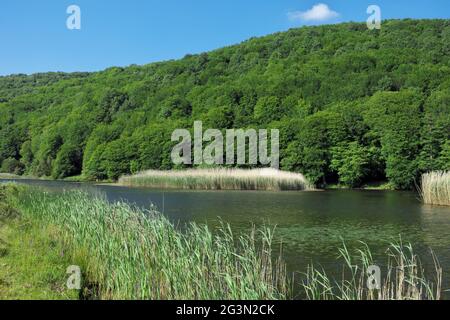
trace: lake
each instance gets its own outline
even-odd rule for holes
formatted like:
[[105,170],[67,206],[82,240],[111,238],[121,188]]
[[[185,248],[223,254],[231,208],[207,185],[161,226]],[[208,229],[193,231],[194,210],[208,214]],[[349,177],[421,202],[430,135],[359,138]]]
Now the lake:
[[[122,200],[143,208],[148,208],[153,205],[173,222],[181,226],[188,222],[206,223],[213,230],[222,221],[228,223],[236,233],[246,232],[254,226],[266,225],[275,227],[275,250],[282,246],[283,256],[290,272],[304,272],[308,264],[312,262],[323,267],[329,274],[337,277],[341,274],[343,261],[337,261],[338,249],[344,240],[351,251],[362,246],[358,241],[365,241],[372,250],[377,263],[383,265],[386,261],[385,253],[388,241],[397,241],[410,242],[421,257],[423,265],[427,270],[434,270],[434,266],[430,253],[431,248],[437,256],[444,272],[444,289],[450,289],[450,207],[439,207],[423,205],[415,192],[338,190],[334,191],[300,192],[206,191],[178,191],[156,190],[84,183],[32,180],[18,180],[16,182],[42,186],[54,190],[81,188],[93,193],[103,195],[110,201]],[[300,280],[303,275],[297,274],[295,279]]]

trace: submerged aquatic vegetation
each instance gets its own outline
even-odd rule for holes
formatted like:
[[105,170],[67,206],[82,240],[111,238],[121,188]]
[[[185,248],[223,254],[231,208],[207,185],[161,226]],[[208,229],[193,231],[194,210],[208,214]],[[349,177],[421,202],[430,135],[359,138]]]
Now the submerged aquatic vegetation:
[[124,176],[119,179],[119,184],[130,186],[141,186],[157,188],[201,189],[204,190],[268,190],[272,191],[285,190],[310,190],[314,188],[303,175],[296,173],[281,171],[269,168],[248,170],[240,169],[231,169],[218,168],[214,169],[197,169],[174,171],[163,171],[151,170],[130,176]]
[[420,189],[422,199],[425,204],[450,206],[450,171],[434,171],[422,175],[422,181]]

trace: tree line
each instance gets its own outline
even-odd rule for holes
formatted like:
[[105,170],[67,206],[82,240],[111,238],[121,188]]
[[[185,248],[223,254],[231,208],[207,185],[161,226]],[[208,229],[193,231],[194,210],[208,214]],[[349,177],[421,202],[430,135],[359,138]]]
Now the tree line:
[[93,180],[116,179],[121,175],[148,169],[167,169],[180,168],[171,162],[171,133],[178,128],[192,128],[195,120],[203,121],[204,127],[225,129],[240,128],[280,129],[280,168],[303,173],[319,187],[335,182],[350,187],[358,187],[368,182],[387,180],[395,189],[410,189],[423,171],[450,169],[450,20],[390,20],[384,22],[381,30],[368,30],[365,24],[353,23],[299,28],[259,38],[252,38],[240,44],[197,55],[186,55],[183,59],[123,68],[115,67],[96,73],[54,73],[0,77],[0,163],[2,172],[61,178],[80,175]]

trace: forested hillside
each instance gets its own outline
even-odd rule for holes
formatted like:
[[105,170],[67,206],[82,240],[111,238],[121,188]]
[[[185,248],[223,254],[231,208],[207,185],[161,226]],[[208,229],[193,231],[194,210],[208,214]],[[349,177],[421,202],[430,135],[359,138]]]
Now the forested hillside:
[[197,55],[188,55],[180,60],[123,68],[111,68],[101,72],[69,74],[53,73],[30,76],[0,77],[0,160],[2,172],[61,178],[82,174],[89,179],[115,179],[122,175],[145,169],[171,169],[171,133],[176,128],[192,128],[194,120],[202,120],[205,128],[280,128],[281,169],[301,172],[318,185],[337,182],[354,188],[368,181],[388,179],[397,189],[411,188],[421,172],[439,169],[450,169],[450,20],[395,20],[384,22],[380,31],[369,31],[364,24],[349,23],[337,25],[298,28],[264,37],[251,39],[240,44]]

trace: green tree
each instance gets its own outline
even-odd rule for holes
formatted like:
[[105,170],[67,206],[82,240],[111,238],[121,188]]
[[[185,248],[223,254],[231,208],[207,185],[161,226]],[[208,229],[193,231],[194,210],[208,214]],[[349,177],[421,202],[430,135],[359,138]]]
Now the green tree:
[[58,153],[53,166],[52,177],[56,179],[61,179],[66,177],[75,176],[80,174],[82,169],[82,151],[79,146],[70,144],[64,144]]
[[264,97],[260,98],[256,104],[254,112],[254,116],[256,120],[260,123],[267,124],[272,121],[281,119],[283,115],[283,111],[281,108],[281,102],[277,97],[271,96],[269,97]]
[[[110,68],[96,73],[48,73],[0,77],[0,164],[17,160],[25,166],[25,172],[33,175],[62,177],[78,173],[81,156],[84,176],[101,179],[146,169],[172,169],[170,133],[176,128],[192,128],[193,120],[202,120],[206,126],[223,130],[227,128],[267,128],[280,130],[280,148],[282,168],[302,172],[318,185],[337,182],[340,174],[350,184],[358,184],[357,172],[364,171],[364,180],[389,179],[396,188],[411,188],[422,172],[448,168],[450,62],[449,45],[450,28],[447,20],[389,20],[384,22],[382,32],[367,32],[364,22],[299,28],[259,38],[254,38],[237,45],[198,55],[187,55],[184,59],[123,68]],[[369,150],[370,162],[361,168],[360,149]],[[351,155],[337,148],[357,142]],[[342,165],[332,164],[342,158]]]
[[382,155],[386,160],[386,175],[395,188],[402,189],[407,189],[412,187],[419,174],[418,165],[418,157],[420,149],[420,138],[421,118],[422,98],[416,91],[406,90],[401,92],[381,92],[374,95],[367,103],[368,110],[365,114],[367,122],[373,129],[374,133],[380,138]]
[[13,158],[8,158],[4,160],[3,160],[0,171],[4,173],[10,173],[18,175],[21,175],[24,171],[24,165],[19,161]]
[[332,157],[330,168],[338,173],[340,183],[348,187],[352,188],[361,186],[370,171],[369,167],[371,155],[367,147],[362,146],[357,142],[349,142],[336,147],[333,147],[331,151]]
[[440,154],[439,161],[439,166],[441,170],[450,170],[450,140],[447,140],[443,146]]
[[20,151],[20,155],[21,159],[20,160],[21,162],[24,166],[26,168],[30,167],[33,162],[34,155],[33,154],[31,142],[30,139],[22,144]]
[[426,102],[424,108],[423,124],[421,130],[421,135],[420,139],[422,147],[419,159],[419,169],[424,172],[443,169],[441,157],[441,153],[445,145],[450,139],[450,87],[446,90],[442,90],[433,92]]
[[331,147],[336,146],[345,136],[345,129],[341,115],[332,111],[321,111],[306,118],[300,125],[298,138],[291,143],[286,151],[286,158],[282,160],[282,166],[286,169],[304,173],[309,180],[313,183],[326,186],[327,178],[331,178],[332,173],[330,169],[331,153]]
[[136,146],[133,140],[128,138],[129,139],[120,139],[107,144],[102,155],[102,160],[108,179],[116,180],[122,175],[131,173],[131,161],[136,158]]

